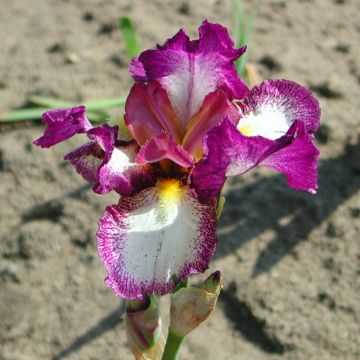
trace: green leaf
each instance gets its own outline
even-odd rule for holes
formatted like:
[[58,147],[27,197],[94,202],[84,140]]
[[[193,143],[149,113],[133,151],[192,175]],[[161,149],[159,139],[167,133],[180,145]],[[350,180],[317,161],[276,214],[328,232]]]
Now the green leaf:
[[[43,113],[49,110],[49,108],[27,108],[25,109],[19,109],[7,112],[0,112],[0,123],[10,123],[31,120],[40,120]],[[101,123],[106,121],[108,117],[108,113],[103,113],[87,112],[87,116],[90,121],[97,123]]]
[[[248,18],[245,13],[244,0],[234,0],[234,5],[235,9],[234,13],[235,17],[235,47],[239,48],[245,45],[249,45],[250,39],[253,32],[253,28],[255,19],[260,1],[261,0],[253,0],[251,8],[250,15]],[[246,51],[236,62],[236,68],[238,73],[242,78],[246,78],[246,70],[245,66],[248,60],[249,56],[249,46]]]
[[34,120],[41,119],[41,115],[46,111],[49,109],[45,108],[29,108],[27,109],[20,109],[7,112],[0,112],[0,121],[1,123],[10,122],[15,122],[29,120]]
[[[102,110],[108,108],[122,106],[125,104],[126,98],[122,97],[120,98],[97,99],[80,102],[82,104],[86,106],[88,111],[93,111]],[[60,99],[47,97],[34,96],[29,99],[31,103],[38,105],[38,106],[47,107],[51,109],[60,108],[66,108],[78,105],[73,102]]]
[[140,49],[136,38],[136,32],[133,25],[132,21],[130,18],[125,16],[126,17],[121,17],[119,20],[119,27],[121,31],[125,44],[125,48],[127,55],[130,59],[136,56],[140,53]]
[[91,100],[82,102],[82,104],[86,106],[89,111],[94,110],[100,110],[108,108],[121,106],[125,105],[126,100],[125,96],[120,98],[116,98],[100,99]]
[[34,104],[43,107],[47,107],[53,109],[67,108],[75,105],[73,102],[55,98],[37,96],[34,96],[30,97],[29,101]]

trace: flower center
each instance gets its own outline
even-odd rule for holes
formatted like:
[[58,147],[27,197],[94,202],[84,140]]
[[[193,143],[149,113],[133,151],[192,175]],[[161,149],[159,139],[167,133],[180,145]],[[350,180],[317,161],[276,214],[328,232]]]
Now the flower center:
[[164,180],[160,180],[156,183],[157,191],[158,189],[158,194],[159,202],[165,205],[166,204],[178,204],[181,199],[182,199],[184,194],[186,190],[183,184],[179,180],[175,179],[166,179]]

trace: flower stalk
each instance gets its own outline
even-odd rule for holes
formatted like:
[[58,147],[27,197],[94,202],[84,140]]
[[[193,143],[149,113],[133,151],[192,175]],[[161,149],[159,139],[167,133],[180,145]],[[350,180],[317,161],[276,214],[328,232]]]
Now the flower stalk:
[[185,336],[181,336],[174,333],[170,330],[169,331],[164,351],[162,358],[162,360],[178,360],[180,355],[181,347],[184,340]]

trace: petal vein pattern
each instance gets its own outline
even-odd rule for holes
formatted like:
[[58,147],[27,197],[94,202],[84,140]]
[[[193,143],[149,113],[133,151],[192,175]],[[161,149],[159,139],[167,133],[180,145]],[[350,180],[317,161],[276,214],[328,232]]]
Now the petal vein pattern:
[[211,205],[203,205],[199,203],[187,186],[181,184],[176,180],[162,180],[157,183],[156,187],[149,188],[132,197],[125,197],[120,200],[119,204],[108,207],[100,221],[97,235],[99,255],[109,273],[105,284],[114,290],[117,295],[132,299],[140,299],[146,294],[153,294],[162,295],[171,291],[178,279],[185,280],[189,274],[205,271],[215,250],[216,242],[215,228],[216,224],[215,207]]

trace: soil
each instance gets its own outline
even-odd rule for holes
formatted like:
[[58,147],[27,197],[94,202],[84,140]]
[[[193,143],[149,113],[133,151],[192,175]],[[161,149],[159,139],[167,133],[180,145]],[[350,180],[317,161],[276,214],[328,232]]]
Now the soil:
[[[356,0],[264,0],[260,3],[250,47],[250,60],[256,65],[260,78],[288,78],[310,87],[319,99],[322,109],[322,124],[316,141],[321,151],[318,194],[314,196],[290,190],[281,176],[269,171],[257,170],[231,181],[227,188],[227,199],[218,230],[219,238],[217,253],[209,270],[222,270],[224,286],[217,309],[208,321],[186,339],[181,359],[282,359],[360,359],[360,124],[359,120],[360,76],[360,2]],[[76,139],[46,151],[35,148],[31,142],[43,132],[40,122],[27,122],[15,125],[0,125],[0,360],[83,359],[132,359],[127,347],[120,301],[103,283],[105,272],[96,254],[95,234],[98,220],[105,206],[117,201],[115,194],[97,197],[62,157],[83,140]],[[231,0],[168,1],[114,0],[13,0],[3,2],[0,8],[0,110],[24,107],[31,95],[56,96],[76,101],[126,95],[131,84],[127,69],[127,60],[117,25],[118,16],[130,15],[136,25],[142,48],[148,48],[172,35],[182,26],[193,36],[204,18],[232,27]],[[164,299],[164,312],[166,317],[168,300]]]

